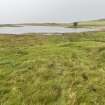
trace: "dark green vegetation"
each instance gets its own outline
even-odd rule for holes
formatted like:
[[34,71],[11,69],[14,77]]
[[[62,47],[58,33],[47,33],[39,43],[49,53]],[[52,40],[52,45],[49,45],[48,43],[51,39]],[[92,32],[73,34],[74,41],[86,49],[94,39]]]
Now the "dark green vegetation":
[[0,27],[21,27],[21,26],[14,24],[0,24]]
[[60,36],[44,36],[40,34],[34,34],[18,36],[14,35],[0,35],[0,105],[105,105],[105,32],[89,32],[87,33],[78,33],[64,34]]
[[74,22],[73,25],[75,28],[78,26],[78,22]]

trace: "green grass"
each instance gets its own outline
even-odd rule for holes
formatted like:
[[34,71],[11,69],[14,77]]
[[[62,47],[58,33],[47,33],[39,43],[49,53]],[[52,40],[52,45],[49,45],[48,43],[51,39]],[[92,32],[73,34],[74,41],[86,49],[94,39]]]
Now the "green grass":
[[0,27],[22,27],[17,24],[0,24]]
[[44,36],[40,34],[36,34],[24,35],[20,36],[18,35],[0,35],[0,105],[105,105],[105,32],[90,32],[86,33],[78,33],[64,34],[61,36],[54,35],[52,36]]

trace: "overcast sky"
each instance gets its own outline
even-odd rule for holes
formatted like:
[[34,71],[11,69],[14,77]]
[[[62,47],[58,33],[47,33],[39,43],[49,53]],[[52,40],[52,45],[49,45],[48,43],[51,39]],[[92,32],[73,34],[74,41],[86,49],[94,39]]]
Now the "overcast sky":
[[92,19],[100,18],[104,18],[105,16],[105,0],[0,0],[0,23],[13,23],[30,22],[67,22],[83,20]]

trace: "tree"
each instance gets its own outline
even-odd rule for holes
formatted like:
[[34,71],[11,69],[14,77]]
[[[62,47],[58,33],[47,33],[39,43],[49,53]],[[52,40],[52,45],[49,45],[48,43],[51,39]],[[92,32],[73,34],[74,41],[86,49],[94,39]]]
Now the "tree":
[[78,25],[78,22],[74,22],[73,25],[75,27],[79,26]]

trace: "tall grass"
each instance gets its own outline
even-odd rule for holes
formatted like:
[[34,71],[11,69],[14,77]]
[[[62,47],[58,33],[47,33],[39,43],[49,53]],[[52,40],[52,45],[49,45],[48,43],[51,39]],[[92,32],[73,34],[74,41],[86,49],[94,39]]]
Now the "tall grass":
[[0,104],[3,105],[105,105],[105,48],[105,32],[89,32],[87,33],[78,33],[64,34],[60,36],[46,36],[35,34],[17,36],[15,35],[1,35],[0,38]]

